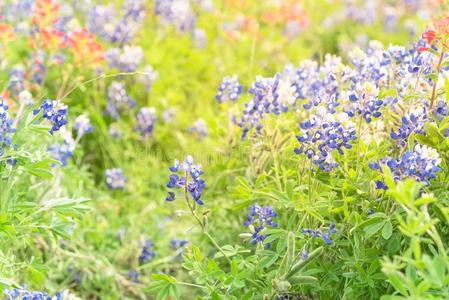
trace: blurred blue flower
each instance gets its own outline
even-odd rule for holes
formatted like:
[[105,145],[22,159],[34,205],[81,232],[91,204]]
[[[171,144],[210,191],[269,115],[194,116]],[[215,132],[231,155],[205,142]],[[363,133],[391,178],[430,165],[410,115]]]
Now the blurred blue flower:
[[90,133],[93,131],[93,127],[90,120],[88,116],[84,114],[82,114],[75,119],[74,124],[74,128],[77,132],[77,139],[79,139],[83,136],[88,133]]
[[154,125],[156,121],[157,117],[156,115],[156,111],[154,107],[144,107],[142,108],[141,108],[136,117],[137,121],[137,125],[134,128],[134,130],[140,133],[142,138],[149,136],[153,133]]
[[114,119],[118,119],[121,111],[125,109],[133,108],[135,105],[135,101],[130,97],[126,91],[124,82],[113,81],[108,89],[108,102],[106,108],[106,113]]
[[4,148],[7,147],[11,146],[12,138],[12,136],[16,130],[13,127],[13,119],[9,118],[8,114],[8,110],[9,108],[7,102],[0,97],[0,155],[1,157],[4,153]]
[[111,169],[107,169],[105,172],[106,178],[106,182],[107,184],[110,189],[124,189],[126,184],[127,180],[124,175],[122,169],[118,168],[113,168]]
[[139,257],[139,262],[143,264],[148,262],[153,258],[157,255],[156,254],[153,249],[154,247],[154,245],[151,240],[147,239],[146,239],[142,248],[142,251]]
[[225,102],[229,100],[233,101],[237,101],[242,92],[243,88],[243,86],[239,84],[238,80],[237,75],[233,75],[232,77],[228,76],[224,77],[221,83],[220,84],[217,94],[215,97],[218,102],[221,103]]

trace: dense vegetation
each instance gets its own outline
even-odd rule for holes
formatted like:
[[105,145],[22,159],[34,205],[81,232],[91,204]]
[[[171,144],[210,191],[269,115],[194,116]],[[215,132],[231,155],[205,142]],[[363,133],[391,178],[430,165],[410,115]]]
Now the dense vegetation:
[[449,299],[449,4],[438,0],[364,1],[350,0],[126,0],[122,1],[0,0],[0,292],[5,299],[424,299]]

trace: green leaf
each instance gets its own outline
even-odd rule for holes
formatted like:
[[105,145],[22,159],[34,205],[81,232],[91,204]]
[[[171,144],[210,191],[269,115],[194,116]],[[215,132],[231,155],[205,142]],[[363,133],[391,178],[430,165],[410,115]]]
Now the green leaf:
[[402,279],[396,274],[391,274],[388,276],[389,280],[395,289],[400,293],[405,296],[407,296],[407,291],[405,285],[404,287],[403,279]]
[[374,235],[383,227],[386,222],[387,221],[382,221],[370,225],[364,228],[365,236],[366,239],[368,239]]
[[445,93],[446,103],[449,104],[449,79],[446,75],[444,78],[444,85]]
[[153,278],[151,279],[158,281],[164,281],[169,283],[176,284],[177,281],[176,278],[173,277],[165,274],[154,274],[150,276]]
[[382,237],[386,240],[387,240],[391,237],[393,229],[392,225],[390,221],[387,221],[383,227],[382,232]]

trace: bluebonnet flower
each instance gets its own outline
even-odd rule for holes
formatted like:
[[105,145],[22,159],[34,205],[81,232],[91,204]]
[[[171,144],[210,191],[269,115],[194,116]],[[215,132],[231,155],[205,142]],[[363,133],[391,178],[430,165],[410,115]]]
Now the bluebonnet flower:
[[339,78],[342,84],[349,80],[352,70],[342,64],[341,58],[326,54],[324,63],[320,66],[315,62],[310,60],[306,60],[301,63],[300,67],[294,70],[294,76],[291,81],[291,83],[296,100],[307,101],[303,104],[303,108],[309,110],[321,104],[325,105],[329,112],[335,113],[336,108],[339,104],[338,99],[340,95],[340,89],[339,82],[336,80]]
[[74,128],[77,132],[77,137],[78,139],[85,135],[85,134],[89,133],[93,131],[93,127],[88,116],[84,114],[82,114],[75,119],[74,124]]
[[30,106],[34,104],[34,101],[31,93],[27,90],[22,90],[19,94],[19,101],[21,105],[25,105]]
[[151,65],[148,65],[144,67],[143,72],[145,74],[140,75],[139,79],[143,84],[145,88],[145,89],[148,93],[151,89],[154,83],[159,77],[159,73],[155,70],[153,68]]
[[162,22],[163,23],[172,25],[182,32],[191,31],[195,28],[196,22],[196,15],[192,8],[189,0],[156,0],[154,6],[155,15],[159,16]]
[[325,231],[321,228],[316,229],[308,228],[302,230],[303,233],[310,235],[314,238],[321,238],[327,246],[332,244],[331,235],[337,232],[335,228],[335,223],[331,223],[327,229]]
[[252,99],[247,103],[245,103],[245,108],[239,120],[234,121],[243,129],[241,138],[244,139],[251,129],[255,128],[256,134],[260,134],[262,127],[262,121],[268,114],[272,114],[276,115],[287,112],[291,106],[294,106],[296,102],[296,88],[293,83],[294,75],[292,68],[286,67],[283,72],[277,74],[271,78],[266,78],[257,76],[251,87],[247,92],[252,95]]
[[127,181],[123,173],[122,169],[118,168],[114,168],[110,169],[107,169],[105,172],[106,178],[106,182],[109,188],[112,189],[124,189]]
[[[373,162],[369,164],[370,168],[376,170],[381,170],[381,164],[388,166],[392,173],[394,181],[399,181],[408,178],[412,178],[419,182],[422,182],[429,186],[430,180],[436,177],[436,175],[440,170],[441,158],[436,150],[428,146],[416,144],[413,151],[406,151],[397,159],[386,157],[380,160],[380,162]],[[376,183],[377,188],[386,190],[388,188],[383,181],[379,179]]]
[[127,274],[127,277],[132,281],[136,283],[140,283],[141,282],[140,279],[140,273],[136,271],[132,270],[129,270]]
[[63,142],[64,143],[57,143],[52,145],[47,148],[47,152],[51,155],[50,156],[56,160],[60,161],[63,167],[67,166],[68,160],[70,158],[73,156],[73,152],[75,148],[74,142],[71,138],[65,138]]
[[143,61],[144,60],[144,56],[142,48],[137,46],[133,47],[126,44],[122,49],[116,48],[109,49],[105,54],[107,62],[111,68],[116,68],[122,71],[127,72],[135,72]]
[[291,40],[292,40],[297,37],[300,33],[302,29],[301,22],[297,20],[289,20],[285,25],[283,33],[286,36]]
[[68,274],[72,277],[73,282],[77,283],[75,284],[80,284],[81,282],[82,276],[81,272],[76,270],[73,266],[69,266],[67,270]]
[[165,110],[164,109],[162,116],[163,119],[165,123],[171,123],[176,117],[176,110],[173,108],[169,108]]
[[398,24],[399,12],[396,8],[389,6],[387,6],[384,11],[384,16],[383,23],[385,30],[385,32],[389,32],[389,33],[393,32],[397,32],[398,28]]
[[16,23],[20,24],[23,21],[29,18],[32,13],[34,5],[36,0],[14,0],[12,1],[8,1],[6,5],[2,6],[3,3],[0,3],[1,12],[0,15],[3,19],[11,23]]
[[117,139],[121,138],[123,135],[123,133],[118,123],[113,123],[109,126],[108,133],[112,138]]
[[425,134],[424,126],[428,119],[428,115],[427,111],[425,107],[412,111],[409,115],[402,116],[401,121],[401,126],[395,131],[392,130],[391,135],[390,133],[391,138],[397,140],[401,146],[405,146],[407,144],[408,138],[412,133],[419,134]]
[[68,123],[67,118],[68,109],[66,105],[62,105],[60,101],[45,99],[39,109],[34,110],[35,115],[42,111],[42,117],[50,121],[52,126],[48,133],[52,134],[59,130]]
[[349,104],[345,108],[345,112],[351,117],[357,114],[363,117],[367,123],[371,122],[373,118],[378,118],[382,115],[380,110],[385,104],[383,100],[379,99],[378,95],[380,91],[375,86],[368,82],[366,82],[362,85],[356,85],[355,89],[350,91],[348,96]]
[[120,111],[126,108],[133,108],[135,105],[135,101],[128,95],[126,91],[124,82],[113,81],[108,89],[108,101],[106,109],[106,113],[112,117],[112,118],[116,119],[120,116]]
[[144,138],[147,136],[151,135],[153,131],[155,122],[157,118],[156,113],[156,111],[154,107],[145,107],[141,108],[137,115],[136,120],[137,118],[137,124],[134,129],[140,133],[142,138]]
[[[261,232],[266,226],[273,227],[277,227],[277,224],[272,219],[277,217],[277,214],[271,206],[261,206],[258,204],[249,207],[249,213],[247,219],[243,224],[246,226],[251,226],[252,232],[253,230],[251,243],[255,244],[259,242],[263,243],[267,236],[262,234]],[[269,247],[269,243],[264,246]]]
[[449,111],[449,107],[446,101],[444,100],[439,100],[433,109],[433,113],[436,118],[440,121],[446,117],[447,116],[448,116]]
[[301,254],[301,259],[306,260],[309,258],[309,253],[306,249],[302,249],[301,253],[300,256]]
[[218,102],[221,103],[225,102],[229,100],[233,101],[237,101],[243,90],[243,86],[239,84],[238,80],[237,75],[233,75],[232,77],[228,76],[224,77],[221,83],[220,84],[217,94],[215,97]]
[[194,30],[192,34],[193,42],[196,48],[203,49],[206,47],[207,43],[207,35],[204,29],[198,28],[194,29]]
[[339,114],[336,119],[334,115],[327,113],[322,107],[317,114],[311,116],[309,120],[300,123],[301,135],[297,136],[297,140],[301,143],[300,147],[295,149],[295,154],[303,154],[323,171],[329,171],[338,166],[334,159],[332,152],[335,150],[342,155],[344,149],[348,149],[352,148],[350,142],[356,139],[356,132],[353,123],[349,121],[345,114]]
[[188,244],[188,241],[183,239],[171,239],[170,241],[170,245],[173,250],[176,250],[181,248]]
[[151,240],[147,239],[146,239],[142,248],[142,251],[139,257],[139,262],[143,264],[148,262],[153,258],[157,255],[156,254],[154,251],[154,245]]
[[46,292],[36,291],[31,291],[26,289],[26,287],[22,288],[18,288],[8,289],[3,290],[3,295],[7,297],[6,300],[60,300],[69,299],[70,295],[67,289],[62,292],[57,292],[53,297]]
[[202,119],[199,119],[195,121],[189,129],[189,132],[197,135],[200,139],[205,138],[208,134],[208,127],[206,122]]
[[7,147],[11,146],[12,138],[13,133],[15,132],[15,128],[13,128],[13,119],[9,118],[8,114],[8,110],[9,108],[6,101],[4,100],[0,97],[0,155],[1,157],[4,153],[4,148]]
[[141,0],[124,0],[120,13],[117,13],[114,4],[106,5],[98,5],[91,7],[88,19],[88,26],[90,31],[113,43],[121,45],[131,42],[141,25],[146,13],[145,1]]
[[21,65],[16,65],[11,69],[9,79],[9,87],[12,91],[12,92],[17,94],[25,89],[25,75],[26,77],[25,68]]
[[[205,181],[199,177],[203,174],[202,167],[200,164],[196,165],[194,164],[194,160],[192,156],[187,156],[182,164],[177,160],[175,160],[174,165],[169,168],[172,173],[169,178],[169,182],[167,184],[167,188],[174,189],[178,189],[185,188],[190,194],[195,202],[200,205],[204,204],[201,198],[205,185]],[[167,201],[171,201],[175,200],[176,196],[174,192],[170,191],[168,196],[166,199]],[[181,176],[180,176],[176,173],[181,173]]]

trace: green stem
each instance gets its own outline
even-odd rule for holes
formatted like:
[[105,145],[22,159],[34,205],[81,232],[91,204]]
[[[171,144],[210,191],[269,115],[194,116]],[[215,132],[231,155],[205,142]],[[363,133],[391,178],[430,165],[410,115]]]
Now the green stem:
[[200,285],[190,283],[177,281],[176,284],[187,286],[200,288],[205,289],[208,287]]
[[359,172],[360,168],[359,169],[360,161],[360,146],[362,135],[361,129],[362,125],[362,116],[359,116],[358,126],[357,131],[359,136],[358,138],[356,156],[357,154],[356,161],[356,178],[357,180],[359,176]]
[[443,61],[444,55],[444,51],[442,51],[438,62],[436,73],[436,77],[434,81],[435,81],[433,86],[432,93],[430,101],[430,110],[432,110],[436,96],[436,91],[441,65]]
[[218,244],[214,238],[209,234],[205,225],[201,220],[196,213],[194,208],[190,202],[190,200],[188,196],[187,183],[187,172],[185,173],[186,183],[184,187],[185,197],[186,201],[191,213],[201,228],[203,233],[217,249],[225,257],[229,264],[231,264],[231,261],[224,251]]

